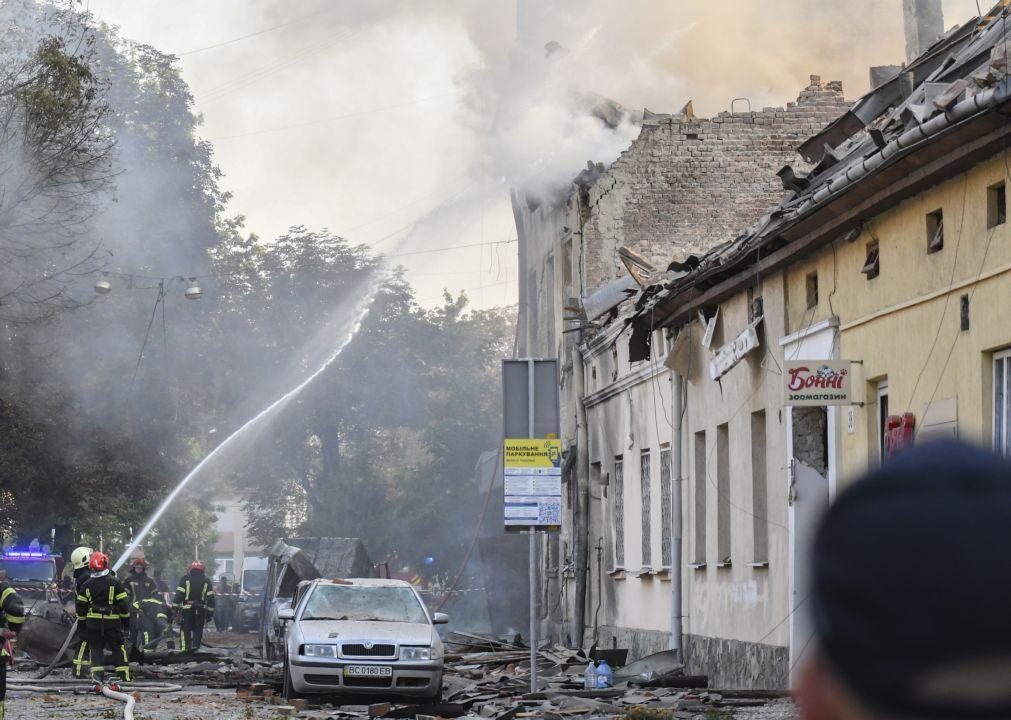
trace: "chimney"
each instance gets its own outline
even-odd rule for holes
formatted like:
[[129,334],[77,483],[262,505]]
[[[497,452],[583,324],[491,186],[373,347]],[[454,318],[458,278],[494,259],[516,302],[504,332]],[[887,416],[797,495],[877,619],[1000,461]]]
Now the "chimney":
[[906,63],[910,63],[918,57],[940,37],[944,34],[942,0],[903,0],[903,8],[906,48]]

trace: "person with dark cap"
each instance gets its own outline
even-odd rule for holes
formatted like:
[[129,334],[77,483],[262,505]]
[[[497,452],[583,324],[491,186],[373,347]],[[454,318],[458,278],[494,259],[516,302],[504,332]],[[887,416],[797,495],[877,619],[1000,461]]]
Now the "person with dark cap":
[[813,641],[802,657],[796,688],[801,715],[807,720],[925,720],[929,718],[1011,719],[1011,556],[1008,539],[1011,528],[1011,463],[984,450],[947,440],[908,449],[842,493],[823,519],[813,547],[812,585],[808,600],[814,627]]

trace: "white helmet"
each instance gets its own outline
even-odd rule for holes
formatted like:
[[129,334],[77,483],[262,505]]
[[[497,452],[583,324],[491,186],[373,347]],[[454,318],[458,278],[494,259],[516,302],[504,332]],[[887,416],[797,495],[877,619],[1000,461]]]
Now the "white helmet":
[[71,554],[70,560],[71,564],[74,569],[83,569],[88,567],[90,557],[93,552],[92,548],[82,546],[75,549]]

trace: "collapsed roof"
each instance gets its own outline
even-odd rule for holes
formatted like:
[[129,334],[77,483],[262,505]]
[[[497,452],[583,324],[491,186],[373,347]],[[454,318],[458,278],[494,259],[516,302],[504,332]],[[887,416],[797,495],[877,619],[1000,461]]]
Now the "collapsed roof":
[[[621,320],[633,323],[636,335],[647,329],[690,322],[693,309],[715,304],[736,292],[733,280],[751,268],[766,274],[781,268],[819,245],[848,235],[854,240],[864,219],[884,209],[882,195],[887,192],[892,202],[920,191],[932,181],[930,158],[912,158],[915,151],[936,144],[937,154],[958,154],[961,167],[968,167],[1007,143],[1007,121],[995,110],[1009,101],[1008,63],[1011,56],[1011,27],[1007,10],[1000,2],[986,17],[975,19],[949,32],[894,78],[862,97],[849,111],[803,144],[798,152],[815,167],[805,175],[788,166],[779,172],[789,196],[736,239],[715,246],[698,259],[698,265],[689,272],[669,276],[641,291],[633,311]],[[969,129],[968,124],[986,116],[989,121]]]

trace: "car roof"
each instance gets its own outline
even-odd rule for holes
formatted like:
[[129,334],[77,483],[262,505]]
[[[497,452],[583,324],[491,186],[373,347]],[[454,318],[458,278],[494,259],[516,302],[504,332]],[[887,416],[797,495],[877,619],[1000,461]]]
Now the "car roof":
[[333,578],[331,579],[321,578],[314,581],[319,584],[346,585],[365,587],[383,587],[406,588],[413,588],[411,584],[403,580],[374,578]]

